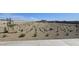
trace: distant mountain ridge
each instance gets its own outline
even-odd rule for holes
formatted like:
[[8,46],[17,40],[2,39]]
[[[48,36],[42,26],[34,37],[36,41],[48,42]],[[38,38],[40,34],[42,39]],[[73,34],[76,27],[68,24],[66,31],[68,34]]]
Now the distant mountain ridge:
[[[33,21],[36,22],[43,22],[54,23],[66,23],[75,24],[79,24],[79,21],[49,21],[45,20],[41,20],[39,21]],[[10,20],[15,21],[25,21],[23,20],[14,20],[10,18],[1,18],[0,21],[12,21]]]
[[50,21],[43,20],[39,21],[35,21],[38,22],[43,22],[54,23],[66,23],[75,24],[79,24],[79,21]]

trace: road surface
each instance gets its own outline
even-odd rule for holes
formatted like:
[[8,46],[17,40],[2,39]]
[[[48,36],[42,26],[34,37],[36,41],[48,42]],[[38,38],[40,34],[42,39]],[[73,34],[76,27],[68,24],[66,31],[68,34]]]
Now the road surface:
[[0,46],[79,46],[79,39],[57,39],[53,40],[35,40],[23,41],[8,41],[0,42]]

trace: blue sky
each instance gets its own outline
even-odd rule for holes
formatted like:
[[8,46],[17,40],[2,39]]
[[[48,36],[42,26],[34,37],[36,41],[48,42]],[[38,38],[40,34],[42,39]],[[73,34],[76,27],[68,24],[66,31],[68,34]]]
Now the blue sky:
[[60,21],[79,21],[79,13],[0,13],[0,18],[11,18],[15,20],[20,20],[33,21],[44,19],[47,20],[49,20],[52,21],[50,20],[55,21],[53,20]]

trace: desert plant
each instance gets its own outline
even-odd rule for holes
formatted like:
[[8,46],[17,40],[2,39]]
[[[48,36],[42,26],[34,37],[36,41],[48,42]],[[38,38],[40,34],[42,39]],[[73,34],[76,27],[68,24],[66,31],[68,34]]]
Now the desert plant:
[[59,33],[57,33],[56,36],[59,36]]
[[31,37],[37,37],[37,29],[34,25],[35,32],[33,36]]
[[53,28],[49,28],[49,30],[53,30]]
[[47,37],[50,35],[48,34],[44,35]]
[[78,24],[76,24],[75,27],[78,27]]
[[59,28],[58,26],[56,32],[60,32],[58,30]]
[[37,36],[36,32],[32,37],[36,37]]
[[48,31],[44,28],[41,28],[45,31]]
[[63,29],[64,32],[66,32],[66,29]]
[[19,30],[22,32],[23,32],[23,29]]
[[19,37],[20,39],[20,37],[24,37],[26,35],[24,34],[20,34]]
[[44,30],[43,32],[41,28],[39,28],[40,31],[44,33]]
[[8,35],[3,35],[2,38],[6,37]]
[[75,34],[77,37],[79,34]]
[[7,31],[6,27],[4,27],[4,33],[8,33],[8,29]]
[[72,30],[68,31],[70,32],[74,31]]
[[66,36],[69,36],[69,33],[66,33]]
[[32,28],[28,31],[30,32],[34,29]]

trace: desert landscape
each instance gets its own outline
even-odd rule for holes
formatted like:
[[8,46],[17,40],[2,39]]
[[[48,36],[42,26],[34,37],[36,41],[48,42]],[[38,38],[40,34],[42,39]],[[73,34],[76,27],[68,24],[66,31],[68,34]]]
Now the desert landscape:
[[69,39],[74,38],[72,39],[76,38],[79,38],[79,22],[77,21],[48,21],[44,20],[38,21],[32,21],[26,22],[28,21],[17,21],[10,19],[12,18],[7,18],[5,19],[0,19],[0,41],[14,41],[29,40],[39,40],[39,39],[43,40],[48,39],[48,40],[53,39]]

